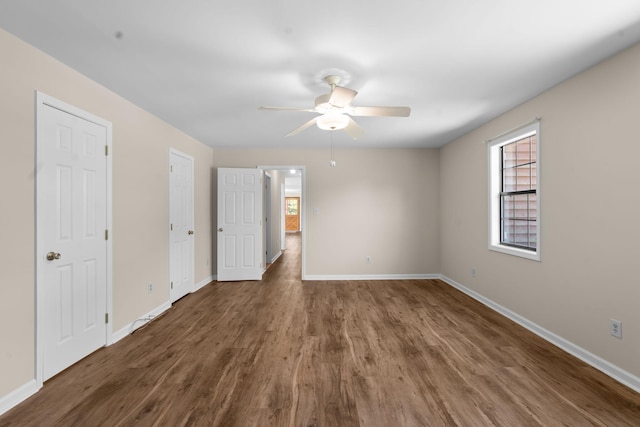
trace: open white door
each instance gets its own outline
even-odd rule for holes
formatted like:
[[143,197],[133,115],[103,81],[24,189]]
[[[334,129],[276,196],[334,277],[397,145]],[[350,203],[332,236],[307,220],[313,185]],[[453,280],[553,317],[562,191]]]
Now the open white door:
[[173,149],[169,153],[170,161],[170,210],[169,217],[170,223],[169,227],[170,237],[170,299],[172,303],[193,291],[194,283],[194,218],[193,181],[194,159],[190,156]]
[[217,246],[217,281],[261,280],[263,271],[263,224],[262,220],[263,212],[263,193],[262,184],[264,172],[260,169],[219,168],[218,173],[218,190],[217,201],[218,205],[217,220],[218,227]]

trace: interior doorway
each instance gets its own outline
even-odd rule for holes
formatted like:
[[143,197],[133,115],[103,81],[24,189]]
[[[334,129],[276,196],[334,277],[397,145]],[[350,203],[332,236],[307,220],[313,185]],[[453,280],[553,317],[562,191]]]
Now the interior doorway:
[[[281,253],[286,250],[288,241],[286,228],[287,197],[293,197],[297,198],[297,225],[296,230],[299,234],[299,239],[301,262],[301,280],[305,279],[306,254],[305,245],[306,240],[305,219],[305,199],[304,194],[306,186],[305,166],[295,165],[278,166],[264,165],[258,165],[259,168],[271,174],[271,199],[272,207],[271,211],[273,215],[271,223],[272,229],[272,244],[276,252]],[[277,242],[273,242],[275,236],[279,236],[280,243],[278,251]],[[273,260],[278,259],[275,256]]]

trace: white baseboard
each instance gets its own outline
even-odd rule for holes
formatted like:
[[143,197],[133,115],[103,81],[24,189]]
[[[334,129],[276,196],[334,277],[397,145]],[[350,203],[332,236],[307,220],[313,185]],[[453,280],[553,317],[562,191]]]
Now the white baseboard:
[[440,279],[442,275],[436,274],[382,274],[380,275],[306,275],[304,280],[311,281],[335,281],[342,280],[346,281],[351,280],[402,280],[425,279]]
[[563,338],[510,310],[445,276],[439,274],[439,278],[448,284],[480,302],[490,308],[520,325],[554,345],[567,352],[621,383],[640,393],[640,377],[636,376]]
[[210,283],[215,280],[214,277],[216,277],[212,275],[196,284],[195,284],[193,292],[195,292],[199,290]]
[[0,416],[6,412],[14,407],[34,394],[38,391],[37,383],[35,379],[30,380],[30,381],[6,395],[0,398]]
[[167,301],[160,306],[152,310],[146,314],[130,323],[113,334],[111,344],[115,343],[129,335],[137,329],[143,326],[170,308],[171,308],[171,303]]
[[269,261],[267,261],[267,263],[272,264],[282,255],[282,251],[280,251]]

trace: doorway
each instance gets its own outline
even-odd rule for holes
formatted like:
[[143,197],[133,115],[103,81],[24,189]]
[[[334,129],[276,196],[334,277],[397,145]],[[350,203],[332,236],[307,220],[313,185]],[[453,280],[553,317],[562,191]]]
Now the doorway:
[[271,202],[278,205],[278,209],[272,209],[273,215],[278,215],[280,221],[272,235],[272,239],[279,235],[281,252],[287,250],[286,215],[286,200],[289,196],[298,198],[297,210],[298,214],[298,226],[301,262],[301,277],[304,281],[306,274],[306,252],[305,248],[306,236],[305,224],[306,200],[305,194],[306,184],[306,167],[302,165],[259,165],[258,168],[266,171],[273,172],[272,177],[278,177],[277,184],[273,185],[276,181],[272,179],[272,189]]

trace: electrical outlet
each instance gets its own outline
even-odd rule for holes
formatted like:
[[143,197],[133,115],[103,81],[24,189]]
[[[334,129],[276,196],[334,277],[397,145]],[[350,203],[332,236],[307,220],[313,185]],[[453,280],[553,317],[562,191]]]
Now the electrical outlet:
[[153,291],[153,285],[154,284],[150,283],[148,285],[148,293],[152,293]]
[[371,264],[372,260],[371,256],[366,256],[365,260],[366,264]]
[[621,321],[616,320],[614,319],[610,319],[610,331],[611,335],[619,339],[622,339]]
[[472,277],[477,277],[477,271],[476,267],[472,267],[471,272]]

